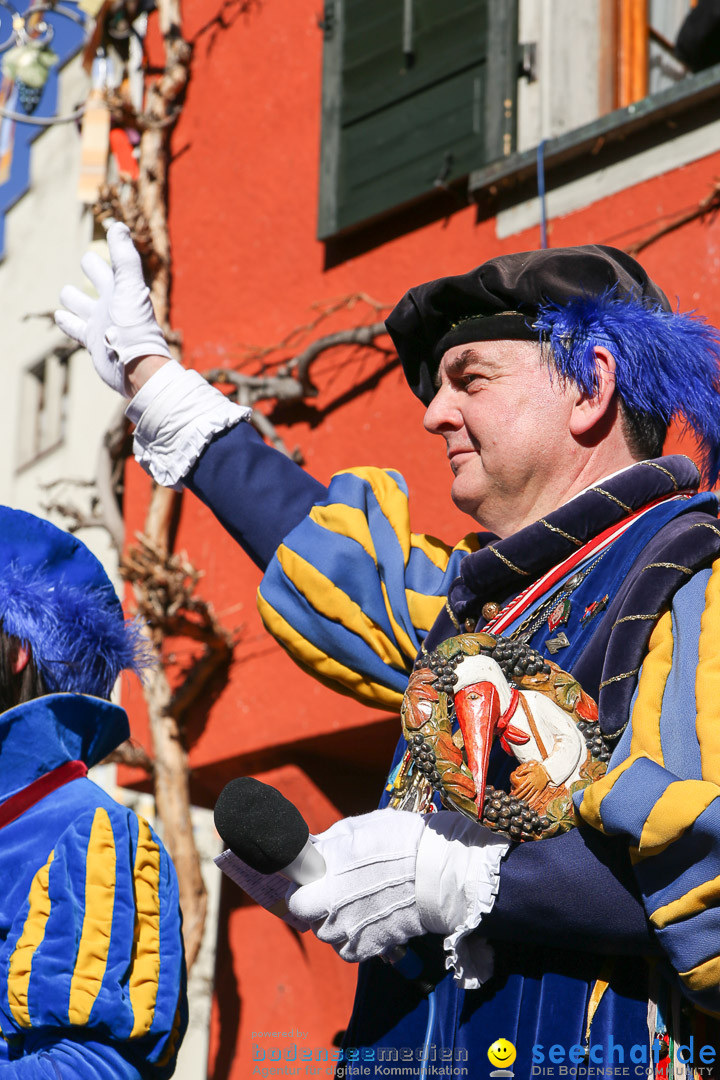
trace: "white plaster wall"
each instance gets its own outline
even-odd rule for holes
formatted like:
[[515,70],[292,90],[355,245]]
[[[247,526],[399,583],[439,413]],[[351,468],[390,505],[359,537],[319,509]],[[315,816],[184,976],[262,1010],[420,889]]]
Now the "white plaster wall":
[[[0,455],[0,501],[45,516],[41,505],[48,498],[39,485],[62,477],[92,479],[99,442],[116,408],[115,396],[95,375],[86,353],[75,353],[70,362],[70,385],[65,440],[58,448],[22,470],[18,470],[21,376],[25,368],[45,355],[55,344],[66,340],[47,318],[30,318],[26,316],[51,312],[57,307],[60,288],[67,282],[82,283],[79,262],[92,237],[92,215],[76,199],[80,137],[75,123],[51,126],[36,139],[31,150],[31,176],[29,190],[7,214],[5,225],[5,257],[0,266],[0,322],[3,388],[0,398],[0,424],[3,451]],[[77,59],[66,66],[60,77],[59,114],[69,113],[87,93],[87,79]],[[104,562],[112,577],[116,579],[116,557],[102,530],[86,530],[79,535]]]
[[[30,314],[51,313],[58,305],[58,294],[64,283],[85,284],[79,261],[93,238],[92,214],[76,200],[80,139],[76,124],[53,125],[38,137],[31,149],[31,176],[29,190],[7,214],[5,226],[5,257],[0,266],[0,307],[2,392],[0,396],[0,502],[44,516],[43,504],[49,497],[40,485],[60,479],[92,480],[101,438],[118,409],[119,397],[97,378],[88,355],[80,350],[70,359],[68,411],[64,443],[29,466],[17,470],[22,372],[66,339],[47,318],[25,318]],[[196,809],[193,817],[208,890],[208,914],[203,945],[189,981],[190,1023],[175,1074],[176,1080],[204,1080],[207,1070],[208,1038],[221,873],[211,862],[220,845],[208,810]],[[87,78],[76,59],[61,72],[59,114],[70,113],[87,94]],[[77,534],[104,563],[119,593],[123,587],[117,575],[117,556],[103,530],[91,529]],[[115,787],[115,766],[101,766],[93,771],[93,778],[119,800],[129,805],[143,800],[135,793]],[[82,503],[89,493],[67,486],[64,494]],[[153,802],[148,797],[138,811],[153,821]]]

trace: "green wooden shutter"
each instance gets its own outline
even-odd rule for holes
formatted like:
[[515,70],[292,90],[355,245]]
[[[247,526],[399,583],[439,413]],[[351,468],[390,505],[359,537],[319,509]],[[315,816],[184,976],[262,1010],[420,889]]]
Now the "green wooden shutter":
[[517,0],[326,0],[324,23],[323,118],[319,222],[319,238],[324,239],[432,192],[435,187],[467,175],[470,171],[514,151],[517,68]]

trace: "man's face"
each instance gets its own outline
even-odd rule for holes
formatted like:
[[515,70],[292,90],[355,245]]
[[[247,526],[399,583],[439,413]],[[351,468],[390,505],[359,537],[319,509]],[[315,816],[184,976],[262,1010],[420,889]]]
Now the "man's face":
[[501,340],[454,346],[443,355],[437,378],[438,390],[426,413],[424,423],[427,431],[444,436],[453,475],[452,497],[457,506],[486,528],[504,537],[556,508],[565,500],[573,472],[576,444],[567,427],[579,394],[577,387],[552,378],[537,343]]

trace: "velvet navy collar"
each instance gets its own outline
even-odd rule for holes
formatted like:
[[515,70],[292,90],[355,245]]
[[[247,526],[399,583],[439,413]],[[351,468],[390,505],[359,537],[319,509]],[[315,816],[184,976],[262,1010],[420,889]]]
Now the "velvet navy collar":
[[95,765],[130,735],[127,714],[121,707],[104,700],[78,694],[58,693],[37,698],[0,714],[0,800],[4,800],[46,773],[71,760],[82,760],[89,766]]
[[688,457],[677,455],[639,463],[587,490],[546,517],[501,540],[485,535],[486,546],[462,559],[459,576],[450,587],[448,599],[459,624],[467,619],[477,620],[485,601],[502,602],[526,587],[602,531],[653,500],[679,490],[697,491],[701,475]]

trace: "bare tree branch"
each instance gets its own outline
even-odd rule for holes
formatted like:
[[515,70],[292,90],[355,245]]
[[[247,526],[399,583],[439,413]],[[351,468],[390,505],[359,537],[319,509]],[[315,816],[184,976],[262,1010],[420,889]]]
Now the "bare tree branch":
[[707,215],[716,213],[720,207],[720,181],[716,181],[708,195],[695,207],[683,213],[643,238],[631,244],[625,248],[628,254],[635,256],[656,241],[695,220],[703,218]]
[[84,529],[92,529],[96,528],[107,529],[107,523],[103,517],[91,511],[89,514],[85,512],[74,503],[53,500],[41,504],[41,508],[47,513],[59,513],[65,518],[65,528],[69,533],[74,534]]
[[317,390],[308,377],[312,363],[326,351],[340,346],[355,345],[375,348],[388,353],[375,343],[377,338],[387,333],[384,322],[376,322],[371,324],[352,327],[327,334],[311,342],[298,354],[285,362],[275,375],[256,374],[250,375],[227,368],[212,368],[202,373],[207,380],[214,383],[230,383],[237,389],[237,399],[240,404],[252,406],[263,400],[272,400],[284,402],[301,400],[317,395]]
[[164,628],[168,612],[177,611],[200,577],[197,571],[188,572],[179,558],[168,554],[169,523],[178,493],[155,486],[145,524],[147,535],[128,551],[121,564],[121,573],[133,586],[137,606],[148,627],[148,638],[157,662],[146,676],[144,688],[154,752],[154,790],[158,814],[163,824],[163,834],[177,870],[183,916],[183,928],[188,967],[194,962],[201,943],[207,903],[198,854],[194,840],[190,810],[189,771],[188,754],[181,725],[173,707],[173,692],[163,662]]
[[115,763],[130,767],[143,769],[152,778],[154,771],[154,762],[143,747],[129,738],[122,743],[104,759],[101,764]]
[[349,330],[342,330],[324,336],[311,343],[287,365],[281,375],[289,374],[291,370],[296,371],[298,380],[309,397],[317,392],[309,381],[309,370],[312,363],[326,350],[342,345],[359,345],[371,347],[376,347],[376,337],[387,334],[384,321],[365,326],[355,327]]
[[[216,367],[203,372],[203,376],[211,383],[234,386],[232,395],[239,404],[251,407],[264,400],[284,403],[301,402],[317,395],[317,390],[310,378],[311,365],[325,352],[341,346],[360,346],[388,354],[392,351],[377,344],[377,339],[387,333],[384,322],[379,321],[370,324],[352,327],[326,334],[310,342],[296,355],[284,361],[275,374],[248,374],[232,369]],[[298,448],[290,451],[271,420],[264,414],[256,410],[251,421],[263,437],[288,457],[302,464],[302,454]],[[349,306],[357,297],[345,298],[344,305]],[[376,307],[377,303],[364,296],[361,298]],[[295,337],[298,332],[297,328],[288,337]],[[276,348],[265,350],[265,356]],[[334,305],[333,314],[340,306]]]
[[267,416],[258,410],[252,413],[251,421],[253,425],[263,437],[282,453],[299,464],[303,464],[303,455],[298,447],[294,448],[292,451],[288,449],[282,437]]
[[[178,872],[187,962],[190,968],[200,948],[207,902],[191,820],[187,750],[173,705],[173,694],[163,663],[163,569],[169,546],[170,522],[176,493],[155,487],[144,527],[150,546],[135,557],[132,549],[121,563],[121,572],[132,581],[134,561],[146,564],[147,578],[133,580],[138,606],[149,622],[149,638],[157,663],[147,675],[144,691],[153,743],[155,800],[163,835]],[[94,210],[99,221],[111,215],[128,223],[150,282],[153,308],[169,342],[180,343],[169,327],[171,260],[167,215],[168,170],[170,159],[170,135],[181,109],[189,77],[192,46],[182,38],[180,0],[158,0],[156,5],[165,55],[161,76],[147,86],[144,113],[130,116],[131,104],[114,101],[114,108],[126,108],[126,115],[141,132],[138,180],[104,188]],[[111,491],[119,479],[113,467],[113,450],[123,443],[119,420],[108,434],[99,464],[100,501],[116,538],[122,547],[121,531],[115,512],[119,506]],[[157,589],[149,583],[156,568],[159,579]]]

